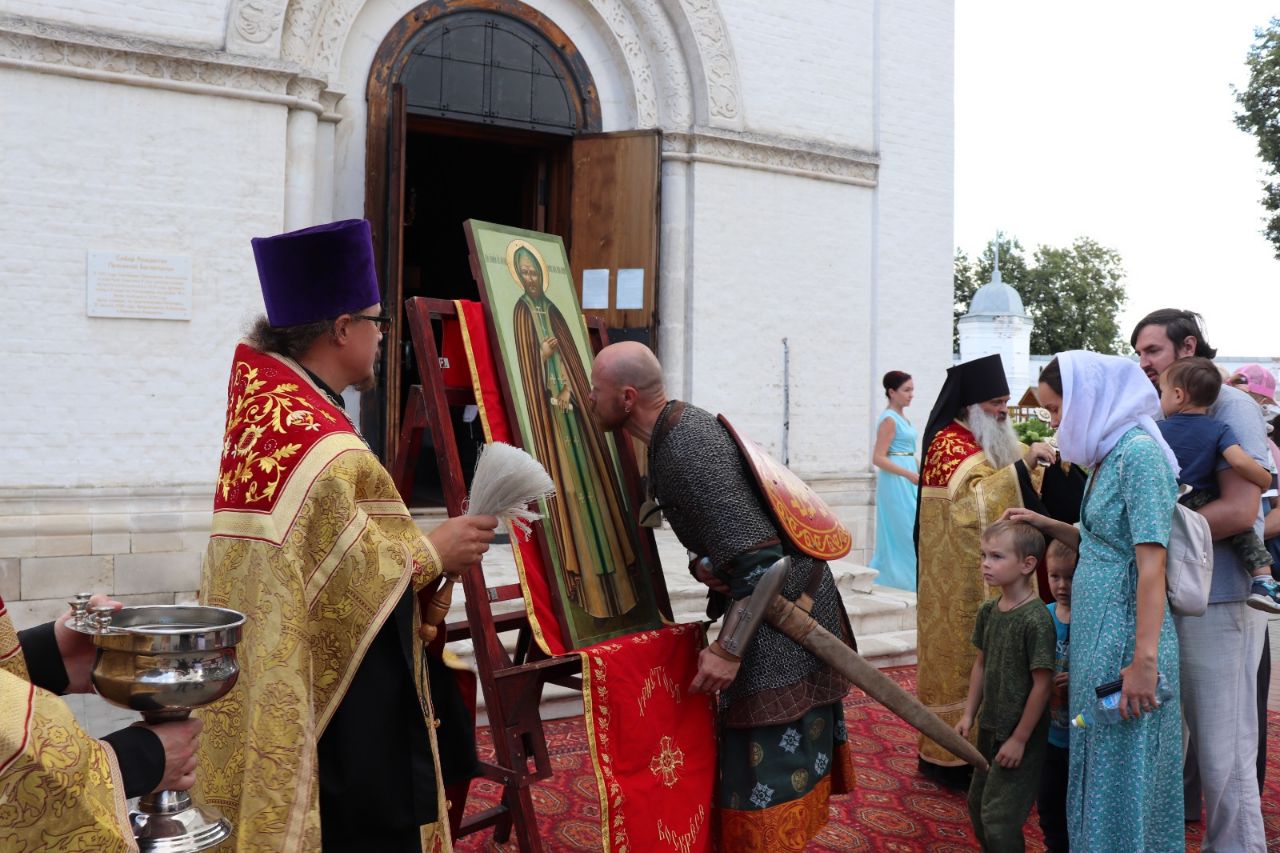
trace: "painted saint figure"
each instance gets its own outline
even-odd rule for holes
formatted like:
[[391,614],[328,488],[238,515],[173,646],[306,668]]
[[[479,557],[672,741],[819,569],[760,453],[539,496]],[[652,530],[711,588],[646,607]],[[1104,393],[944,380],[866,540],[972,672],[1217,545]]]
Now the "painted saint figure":
[[523,240],[513,241],[507,249],[508,268],[525,293],[515,304],[513,315],[516,349],[534,444],[532,452],[551,475],[557,486],[557,495],[549,500],[551,543],[560,558],[569,597],[594,617],[606,618],[624,615],[638,603],[631,569],[637,560],[637,552],[607,442],[586,406],[591,384],[566,320],[545,293],[545,266],[534,248]]

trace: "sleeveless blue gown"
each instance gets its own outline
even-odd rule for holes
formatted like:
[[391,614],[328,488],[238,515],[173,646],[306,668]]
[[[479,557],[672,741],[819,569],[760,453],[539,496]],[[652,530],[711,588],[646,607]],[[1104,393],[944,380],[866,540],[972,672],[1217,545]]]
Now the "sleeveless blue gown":
[[[876,514],[876,548],[869,565],[880,573],[875,582],[883,585],[914,592],[917,584],[917,562],[913,536],[917,502],[917,487],[904,477],[877,469]],[[877,421],[877,429],[884,418],[892,418],[895,425],[895,433],[889,448],[890,461],[903,468],[918,471],[915,448],[918,433],[908,420],[890,409],[886,409]]]

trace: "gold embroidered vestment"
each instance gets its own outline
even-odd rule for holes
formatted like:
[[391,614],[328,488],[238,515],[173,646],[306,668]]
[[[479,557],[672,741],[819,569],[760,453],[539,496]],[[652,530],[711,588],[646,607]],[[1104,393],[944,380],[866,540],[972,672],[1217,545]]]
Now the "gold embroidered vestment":
[[102,853],[137,850],[127,816],[123,785],[114,753],[108,745],[89,736],[81,729],[68,705],[54,695],[31,684],[18,639],[4,603],[0,599],[0,849],[10,853],[51,850]]
[[[347,420],[294,362],[241,345],[237,349],[229,387],[227,421],[211,537],[203,566],[200,595],[202,603],[236,609],[248,616],[238,652],[242,669],[238,685],[222,700],[197,712],[204,719],[196,797],[222,810],[235,825],[234,843],[223,848],[239,851],[320,850],[317,744],[370,644],[411,582],[416,590],[440,575],[439,559],[410,516],[390,476]],[[438,756],[420,645],[415,644],[415,679],[434,755]],[[424,828],[424,850],[451,850],[444,820]],[[435,762],[440,816],[446,815],[438,758]]]
[[[925,454],[920,501],[918,557],[918,694],[921,701],[951,726],[962,717],[975,651],[971,641],[976,615],[981,603],[998,591],[985,585],[980,572],[979,540],[982,530],[999,519],[1007,507],[1022,506],[1021,492],[1014,465],[995,470],[970,431],[956,422],[938,432]],[[925,760],[940,766],[961,766],[964,762],[921,734],[920,755]]]

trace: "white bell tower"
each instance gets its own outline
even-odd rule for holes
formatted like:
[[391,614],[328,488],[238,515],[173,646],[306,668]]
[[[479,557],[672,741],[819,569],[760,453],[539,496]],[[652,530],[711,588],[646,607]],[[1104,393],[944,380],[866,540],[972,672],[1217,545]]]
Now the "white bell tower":
[[970,304],[968,313],[958,320],[958,330],[961,362],[965,362],[989,354],[999,354],[1003,363],[1010,390],[1012,402],[1016,403],[1030,384],[1030,338],[1034,322],[1025,311],[1021,298],[1015,289],[1002,281],[999,265],[999,233],[994,248],[995,263],[991,280],[976,291]]

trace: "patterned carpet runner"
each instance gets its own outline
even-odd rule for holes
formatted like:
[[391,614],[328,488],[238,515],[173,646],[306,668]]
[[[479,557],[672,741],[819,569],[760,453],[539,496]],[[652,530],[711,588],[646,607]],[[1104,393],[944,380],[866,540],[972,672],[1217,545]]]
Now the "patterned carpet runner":
[[[915,734],[907,725],[856,689],[846,700],[846,717],[859,786],[854,794],[832,799],[831,820],[809,849],[815,853],[852,853],[872,851],[945,853],[976,850],[963,795],[940,788],[916,773]],[[548,745],[557,774],[532,788],[544,849],[552,853],[601,850],[598,791],[581,716],[547,723]],[[1271,712],[1269,728],[1271,751],[1263,802],[1267,838],[1275,845],[1280,839],[1280,713]],[[477,811],[496,803],[501,790],[493,783],[478,779],[472,786],[467,812]],[[492,833],[488,831],[460,840],[458,851],[516,850],[514,842],[499,847],[492,844]],[[885,670],[905,688],[915,692],[915,666]],[[1030,851],[1044,850],[1034,811],[1025,829]],[[1187,851],[1200,851],[1201,824],[1188,824]],[[487,729],[478,736],[481,753],[491,756]]]

